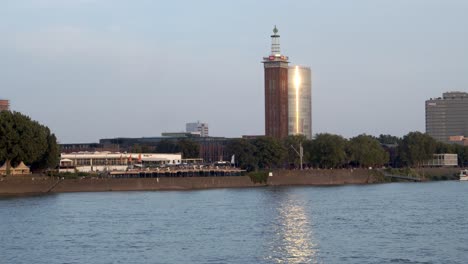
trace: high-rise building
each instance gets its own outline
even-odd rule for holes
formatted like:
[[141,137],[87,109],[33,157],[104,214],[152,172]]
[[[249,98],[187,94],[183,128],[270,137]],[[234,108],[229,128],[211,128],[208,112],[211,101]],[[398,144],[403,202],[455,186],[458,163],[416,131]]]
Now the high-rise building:
[[198,121],[199,122],[190,123],[186,123],[186,132],[193,133],[199,133],[201,137],[208,137],[209,135],[209,128],[207,123],[201,123]]
[[6,100],[0,99],[0,111],[9,111],[9,100]]
[[468,137],[468,93],[464,92],[444,92],[442,98],[437,98],[428,100],[425,102],[426,122],[426,133],[439,141],[447,143],[453,143],[450,138],[464,137]]
[[277,34],[278,30],[275,25],[273,31],[271,49],[271,54],[263,59],[265,77],[265,135],[274,137],[280,139],[288,136],[288,57],[280,53],[280,35]]
[[290,66],[288,72],[288,109],[289,125],[288,129],[289,135],[304,135],[308,139],[312,139],[311,94],[311,71],[309,67],[299,66]]

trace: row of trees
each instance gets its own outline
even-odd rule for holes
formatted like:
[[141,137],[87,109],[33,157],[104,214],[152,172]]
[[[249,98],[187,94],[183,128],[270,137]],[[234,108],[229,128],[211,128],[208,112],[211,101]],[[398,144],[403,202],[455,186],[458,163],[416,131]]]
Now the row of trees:
[[376,166],[380,166],[384,164],[388,161],[388,154],[376,139],[370,136],[362,135],[356,137],[348,140],[338,135],[328,134],[318,134],[314,140],[308,140],[303,136],[290,136],[281,141],[275,139],[270,137],[262,137],[255,139],[237,139],[230,141],[226,147],[226,153],[235,155],[237,164],[244,169],[251,170],[270,168],[298,166],[299,162],[299,156],[296,151],[299,151],[299,145],[302,144],[304,151],[304,156],[303,161],[308,166],[319,168],[338,168],[348,166],[361,167]]
[[386,147],[389,153],[391,153],[389,164],[394,167],[419,167],[426,161],[432,158],[434,154],[439,154],[446,153],[458,155],[458,166],[466,166],[468,163],[468,146],[466,146],[455,144],[448,144],[437,141],[429,135],[418,132],[410,132],[410,133],[401,138],[391,136],[387,135],[378,137],[382,144],[396,145],[398,147],[391,149]]
[[383,166],[402,167],[419,167],[426,161],[432,158],[434,153],[458,153],[461,166],[468,161],[468,148],[462,146],[445,144],[436,141],[426,134],[418,132],[411,132],[401,138],[389,135],[381,135],[377,137],[364,134],[348,139],[341,136],[327,133],[319,134],[311,141],[302,136],[291,136],[281,141],[268,137],[262,137],[255,139],[235,139],[228,143],[225,151],[230,155],[235,155],[237,165],[248,170],[270,168],[299,167],[299,157],[293,147],[297,150],[302,143],[304,151],[304,165],[317,168],[379,167]]
[[59,149],[55,135],[50,132],[49,128],[38,123],[32,120],[28,117],[17,112],[1,111],[0,114],[0,165],[6,162],[7,166],[11,165],[15,166],[22,161],[31,166],[32,170],[40,170],[50,168],[54,168],[58,165],[60,156]]

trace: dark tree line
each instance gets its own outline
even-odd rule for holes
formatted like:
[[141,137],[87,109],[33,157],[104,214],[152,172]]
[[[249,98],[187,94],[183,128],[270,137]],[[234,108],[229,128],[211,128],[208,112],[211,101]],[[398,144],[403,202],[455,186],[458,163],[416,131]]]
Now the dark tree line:
[[303,162],[306,166],[318,168],[339,168],[352,166],[357,167],[380,166],[384,164],[388,161],[388,154],[380,144],[378,140],[370,136],[362,135],[348,140],[338,135],[326,134],[317,134],[314,140],[308,140],[303,136],[290,136],[281,141],[270,137],[262,137],[255,139],[240,139],[232,140],[226,147],[226,152],[230,155],[234,154],[236,158],[236,164],[242,168],[249,170],[253,170],[271,168],[284,168],[299,167],[299,145],[302,144],[303,148]]
[[31,166],[31,170],[42,170],[57,167],[60,157],[59,148],[55,135],[51,133],[48,127],[42,125],[37,122],[32,120],[28,117],[17,112],[1,111],[0,114],[0,164],[6,162],[7,166],[11,165],[15,166],[22,161]]
[[226,152],[230,155],[235,155],[238,166],[249,171],[270,168],[284,168],[299,167],[299,156],[293,148],[299,150],[299,144],[302,144],[304,151],[303,161],[305,166],[315,168],[362,168],[387,166],[396,167],[419,167],[426,161],[430,160],[436,153],[457,153],[460,167],[468,163],[468,148],[459,145],[445,144],[437,141],[428,135],[420,132],[411,132],[401,138],[389,135],[381,135],[377,137],[364,134],[348,139],[341,136],[327,133],[317,134],[313,140],[308,140],[302,136],[290,136],[281,141],[270,137],[262,137],[255,139],[236,139],[229,142],[226,147]]

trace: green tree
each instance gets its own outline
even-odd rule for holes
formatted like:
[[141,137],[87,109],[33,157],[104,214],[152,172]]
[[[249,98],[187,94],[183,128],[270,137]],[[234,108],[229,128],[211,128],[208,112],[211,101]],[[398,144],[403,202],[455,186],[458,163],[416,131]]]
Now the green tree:
[[430,136],[426,134],[419,132],[411,132],[404,136],[398,147],[398,152],[400,156],[402,162],[407,166],[414,166],[418,167],[422,165],[423,162],[432,159],[433,155],[436,150],[436,140]]
[[454,154],[457,153],[456,146],[457,145],[444,143],[443,142],[437,141],[435,147],[435,153],[439,154],[450,153]]
[[349,140],[348,149],[349,161],[350,159],[351,163],[359,167],[382,166],[389,161],[389,157],[388,153],[384,150],[378,140],[371,136],[363,134],[352,138]]
[[376,139],[382,144],[391,145],[395,144],[399,144],[399,143],[401,140],[401,138],[394,136],[386,134],[382,134]]
[[177,142],[177,146],[179,147],[181,154],[182,152],[182,157],[186,159],[189,158],[199,158],[200,156],[200,145],[192,140],[186,139],[182,139]]
[[50,168],[55,168],[59,164],[60,158],[60,148],[57,142],[56,136],[54,134],[50,134],[50,130],[47,137],[47,148],[44,154],[41,158],[41,159],[31,164],[32,169],[37,170],[42,170]]
[[468,146],[464,146],[456,144],[453,145],[454,150],[457,155],[458,159],[458,165],[461,167],[466,167],[464,166],[468,165]]
[[285,156],[287,151],[286,150],[279,140],[274,138],[265,136],[266,137],[260,137],[253,140],[252,143],[256,148],[255,156],[257,157],[258,161],[258,167],[262,169],[269,168],[281,167]]
[[346,164],[346,160],[347,156],[345,151],[347,142],[346,139],[341,136],[325,133],[317,134],[314,140],[312,140],[311,144],[307,144],[307,148],[305,149],[308,153],[309,157],[309,161],[313,166],[321,168],[334,168],[341,167]]
[[34,165],[38,164],[37,168],[55,167],[58,163],[57,153],[59,152],[55,136],[50,134],[50,130],[46,127],[18,112],[2,111],[0,114],[0,161],[7,162],[8,167],[10,163],[13,165],[23,161],[27,164]]
[[235,162],[237,166],[248,171],[255,171],[258,167],[258,160],[255,155],[256,151],[256,147],[248,140],[244,139],[233,139],[228,142],[225,149],[226,153],[231,156],[235,154]]

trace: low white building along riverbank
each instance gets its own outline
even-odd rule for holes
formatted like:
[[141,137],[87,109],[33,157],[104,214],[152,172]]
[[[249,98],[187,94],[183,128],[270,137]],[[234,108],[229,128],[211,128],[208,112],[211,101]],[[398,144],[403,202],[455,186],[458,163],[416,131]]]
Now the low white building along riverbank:
[[433,154],[433,159],[425,162],[423,164],[424,167],[454,167],[458,166],[458,155],[456,154],[450,154],[444,153],[446,154]]
[[171,154],[159,153],[130,153],[108,152],[79,152],[75,153],[67,153],[69,154],[62,153],[60,163],[59,172],[97,172],[124,171],[133,168],[156,167],[166,165],[177,165],[181,164],[182,158],[182,154],[180,153]]

